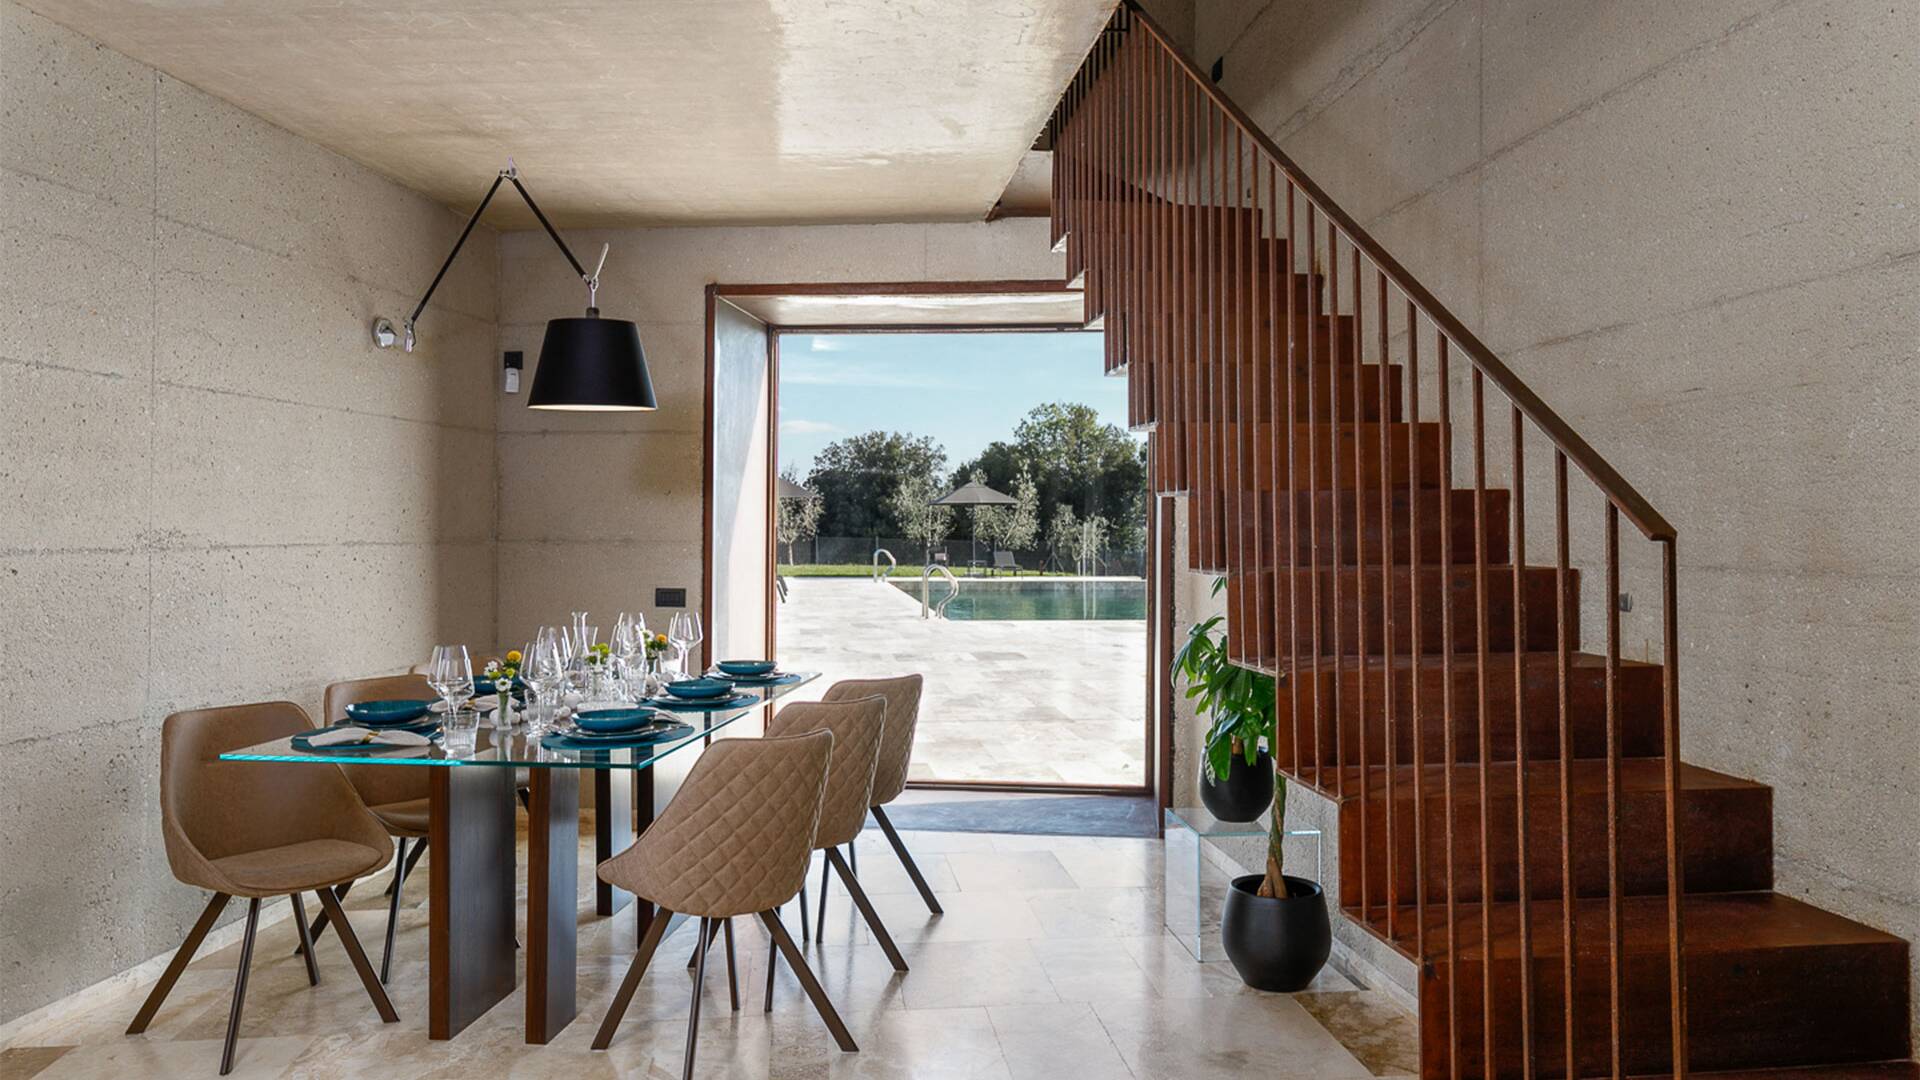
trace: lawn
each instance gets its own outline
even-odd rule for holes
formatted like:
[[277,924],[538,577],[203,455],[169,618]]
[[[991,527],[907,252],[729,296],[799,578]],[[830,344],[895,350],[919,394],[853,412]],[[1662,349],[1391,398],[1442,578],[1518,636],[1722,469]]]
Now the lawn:
[[[787,577],[805,577],[866,578],[873,576],[873,570],[869,565],[803,564],[782,564],[777,568],[780,574]],[[918,577],[921,571],[908,566],[892,567],[889,576],[912,579]],[[1034,577],[1043,576],[1041,571],[1024,569],[1019,571],[1000,571],[991,576],[1009,577],[1014,576]],[[963,568],[956,568],[954,572],[961,577],[969,576]]]

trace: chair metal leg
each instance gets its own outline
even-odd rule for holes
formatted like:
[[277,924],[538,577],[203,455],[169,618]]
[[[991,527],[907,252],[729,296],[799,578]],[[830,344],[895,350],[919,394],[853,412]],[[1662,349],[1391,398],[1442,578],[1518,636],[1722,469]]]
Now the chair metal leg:
[[389,906],[380,974],[380,980],[383,985],[389,981],[397,926],[397,917],[401,902],[407,864],[408,838],[402,837],[397,840],[398,848],[394,863],[394,873],[388,888]]
[[235,987],[231,1001],[229,1020],[225,1036],[220,1071],[220,1076],[231,1073],[237,1033],[242,1015],[252,953],[257,927],[260,902],[259,898],[250,898],[241,951],[238,962]]
[[870,810],[897,856],[903,864],[931,914],[943,914],[943,910],[890,820],[881,806],[875,806]]
[[[766,991],[763,1012],[770,1013],[772,1009],[775,978],[778,955],[778,945],[770,939],[769,946],[769,955],[767,960]],[[777,909],[773,916],[778,919]]]
[[[324,909],[312,923],[307,936],[316,941],[329,923],[330,919]],[[349,881],[333,888],[336,899],[344,899],[353,886],[354,882]],[[296,955],[302,946],[296,945]]]
[[855,842],[850,842],[847,846],[847,855],[850,866],[856,875],[858,871],[857,860],[857,837]]
[[802,941],[810,942],[812,938],[808,898],[804,874],[798,895],[799,903],[800,920],[802,925]]
[[839,874],[853,901],[896,971],[905,972],[910,969],[872,906],[868,897],[838,851],[830,848],[826,853],[829,861]]
[[301,940],[301,952],[304,958],[311,986],[317,986],[320,980],[313,943],[309,933],[303,899],[297,891],[289,896],[294,910],[294,918]]
[[773,911],[761,912],[761,918],[768,928],[778,949],[783,953],[813,1005],[843,1051],[852,1052],[859,1050],[850,1033],[808,965],[802,953],[792,940]]
[[335,895],[329,889],[321,888],[315,892],[323,907],[337,925],[338,936],[383,1022],[396,1023],[399,1018],[382,984],[378,979]]
[[737,972],[734,933],[734,929],[730,918],[720,920],[725,940],[731,1009],[734,1013],[741,1010]]
[[823,854],[821,870],[821,876],[819,904],[816,919],[816,940],[824,941],[827,894],[830,879],[829,874],[830,867],[826,858],[826,853],[831,852],[832,848],[822,849]]
[[[697,950],[683,1067],[683,1080],[692,1080],[697,1042],[697,1029],[700,1016],[707,950],[703,947]],[[701,923],[702,943],[709,941],[713,931],[712,920],[703,917]]]
[[610,1044],[614,1034],[650,962],[672,919],[673,912],[661,907],[654,915],[640,943],[633,961],[591,1045],[594,1050],[605,1050]]
[[231,899],[230,894],[214,893],[172,960],[125,1032],[131,1036],[144,1032],[210,930]]
[[[413,873],[415,866],[425,852],[428,842],[427,837],[419,837],[412,840],[412,853],[406,857],[403,877],[409,876]],[[393,888],[391,880],[386,890],[386,895],[391,895]]]

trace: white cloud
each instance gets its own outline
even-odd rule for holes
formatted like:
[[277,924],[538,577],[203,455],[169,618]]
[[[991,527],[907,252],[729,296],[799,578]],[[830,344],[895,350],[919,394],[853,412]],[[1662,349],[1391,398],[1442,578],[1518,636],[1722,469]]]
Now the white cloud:
[[842,428],[830,422],[804,419],[791,419],[780,422],[780,433],[789,435],[826,434],[841,432]]
[[780,375],[783,384],[830,386],[842,388],[934,389],[955,388],[958,384],[943,376],[935,374],[929,365],[913,365],[883,360],[846,362],[828,359],[809,358],[783,366]]
[[819,336],[811,337],[810,351],[819,352],[840,351],[845,348],[845,344],[831,338]]

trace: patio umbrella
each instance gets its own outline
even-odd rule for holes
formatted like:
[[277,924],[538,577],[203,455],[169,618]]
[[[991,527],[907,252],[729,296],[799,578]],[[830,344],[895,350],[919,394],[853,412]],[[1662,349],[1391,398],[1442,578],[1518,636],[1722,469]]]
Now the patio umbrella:
[[[991,488],[980,482],[974,481],[965,484],[950,493],[930,501],[933,506],[964,506],[971,507],[1017,505],[1018,499]],[[974,525],[970,562],[977,562],[977,516]]]
[[793,499],[806,500],[815,497],[815,493],[809,489],[790,480],[781,475],[777,480],[778,489],[777,494],[779,499]]

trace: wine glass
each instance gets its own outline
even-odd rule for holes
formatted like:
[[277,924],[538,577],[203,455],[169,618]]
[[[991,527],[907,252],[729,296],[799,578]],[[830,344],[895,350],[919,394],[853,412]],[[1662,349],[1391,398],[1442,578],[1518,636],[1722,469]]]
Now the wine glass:
[[689,649],[695,640],[693,636],[694,631],[690,615],[684,612],[674,614],[671,618],[668,631],[669,644],[675,649],[675,666],[679,675],[683,676],[687,675],[687,657]]
[[445,714],[442,721],[445,744],[451,752],[471,751],[475,738],[478,719],[477,713],[468,715],[463,706],[474,695],[474,685],[470,658],[465,645],[441,645],[435,647],[429,667],[429,682],[445,703]]
[[543,627],[537,634],[534,642],[528,646],[524,676],[536,695],[539,707],[529,722],[530,730],[544,730],[555,718],[561,690],[566,678],[566,666],[562,657],[561,636],[552,627]]
[[[687,635],[688,639],[687,649],[689,650],[700,645],[704,639],[704,633],[699,613],[686,613],[688,631]],[[685,666],[685,659],[683,656],[683,673],[687,670]]]

